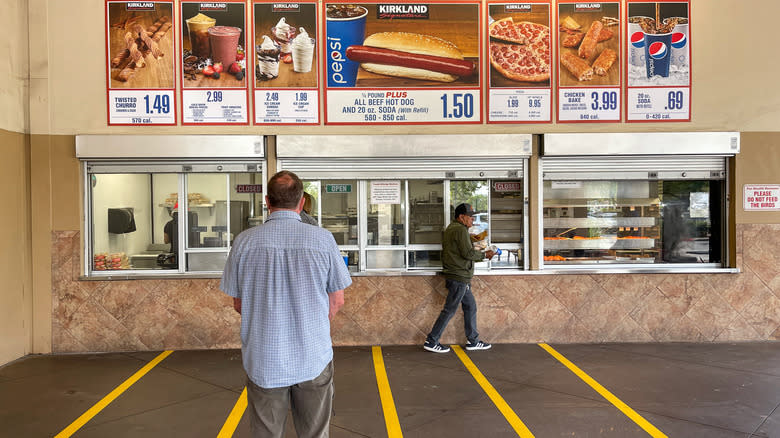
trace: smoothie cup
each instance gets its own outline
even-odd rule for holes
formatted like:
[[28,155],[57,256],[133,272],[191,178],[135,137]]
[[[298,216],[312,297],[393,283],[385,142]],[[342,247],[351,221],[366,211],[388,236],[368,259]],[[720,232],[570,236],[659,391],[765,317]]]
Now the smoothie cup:
[[193,55],[202,58],[208,58],[210,55],[210,42],[208,33],[208,29],[215,26],[216,20],[200,13],[198,15],[186,20],[191,48]]
[[346,55],[347,48],[352,45],[362,45],[365,35],[367,9],[361,6],[346,5],[341,8],[352,8],[348,11],[333,8],[335,13],[331,12],[330,5],[326,14],[326,27],[327,45],[326,49],[327,73],[327,87],[355,87],[359,63],[348,59]]
[[239,27],[221,26],[215,26],[208,29],[211,51],[211,55],[212,63],[221,63],[227,68],[236,61],[238,42],[242,31]]

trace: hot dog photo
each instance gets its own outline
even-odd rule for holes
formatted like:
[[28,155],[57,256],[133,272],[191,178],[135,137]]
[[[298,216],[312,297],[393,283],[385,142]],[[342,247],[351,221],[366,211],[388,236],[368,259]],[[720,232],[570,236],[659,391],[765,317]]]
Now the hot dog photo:
[[326,4],[326,43],[327,81],[329,87],[413,87],[474,85],[479,84],[479,17],[478,4]]

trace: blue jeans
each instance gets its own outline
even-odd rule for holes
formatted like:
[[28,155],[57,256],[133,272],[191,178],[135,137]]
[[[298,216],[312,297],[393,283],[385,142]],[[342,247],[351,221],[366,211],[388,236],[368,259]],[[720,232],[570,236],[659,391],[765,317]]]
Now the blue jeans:
[[463,310],[464,316],[465,335],[469,343],[475,343],[479,338],[476,326],[477,305],[471,289],[470,283],[465,283],[449,279],[446,279],[446,286],[449,292],[442,310],[426,340],[428,342],[437,343],[444,331],[448,323],[455,313],[460,304]]

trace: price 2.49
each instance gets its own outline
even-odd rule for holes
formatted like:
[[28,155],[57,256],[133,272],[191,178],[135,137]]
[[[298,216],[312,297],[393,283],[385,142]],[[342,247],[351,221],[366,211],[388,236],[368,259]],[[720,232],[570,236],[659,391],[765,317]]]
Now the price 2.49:
[[607,91],[599,93],[594,91],[591,95],[592,102],[591,105],[591,109],[595,111],[602,110],[614,110],[618,108],[618,93],[615,91]]

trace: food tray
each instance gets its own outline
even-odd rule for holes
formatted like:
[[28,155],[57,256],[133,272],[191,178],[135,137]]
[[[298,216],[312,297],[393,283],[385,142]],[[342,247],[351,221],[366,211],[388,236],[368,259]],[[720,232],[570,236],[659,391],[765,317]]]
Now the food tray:
[[544,228],[569,228],[573,227],[580,228],[603,228],[626,227],[650,227],[655,226],[655,218],[651,217],[604,217],[602,218],[544,218],[543,221]]
[[654,247],[654,239],[640,239],[584,239],[562,240],[544,240],[543,246],[545,250],[568,249],[648,249]]

